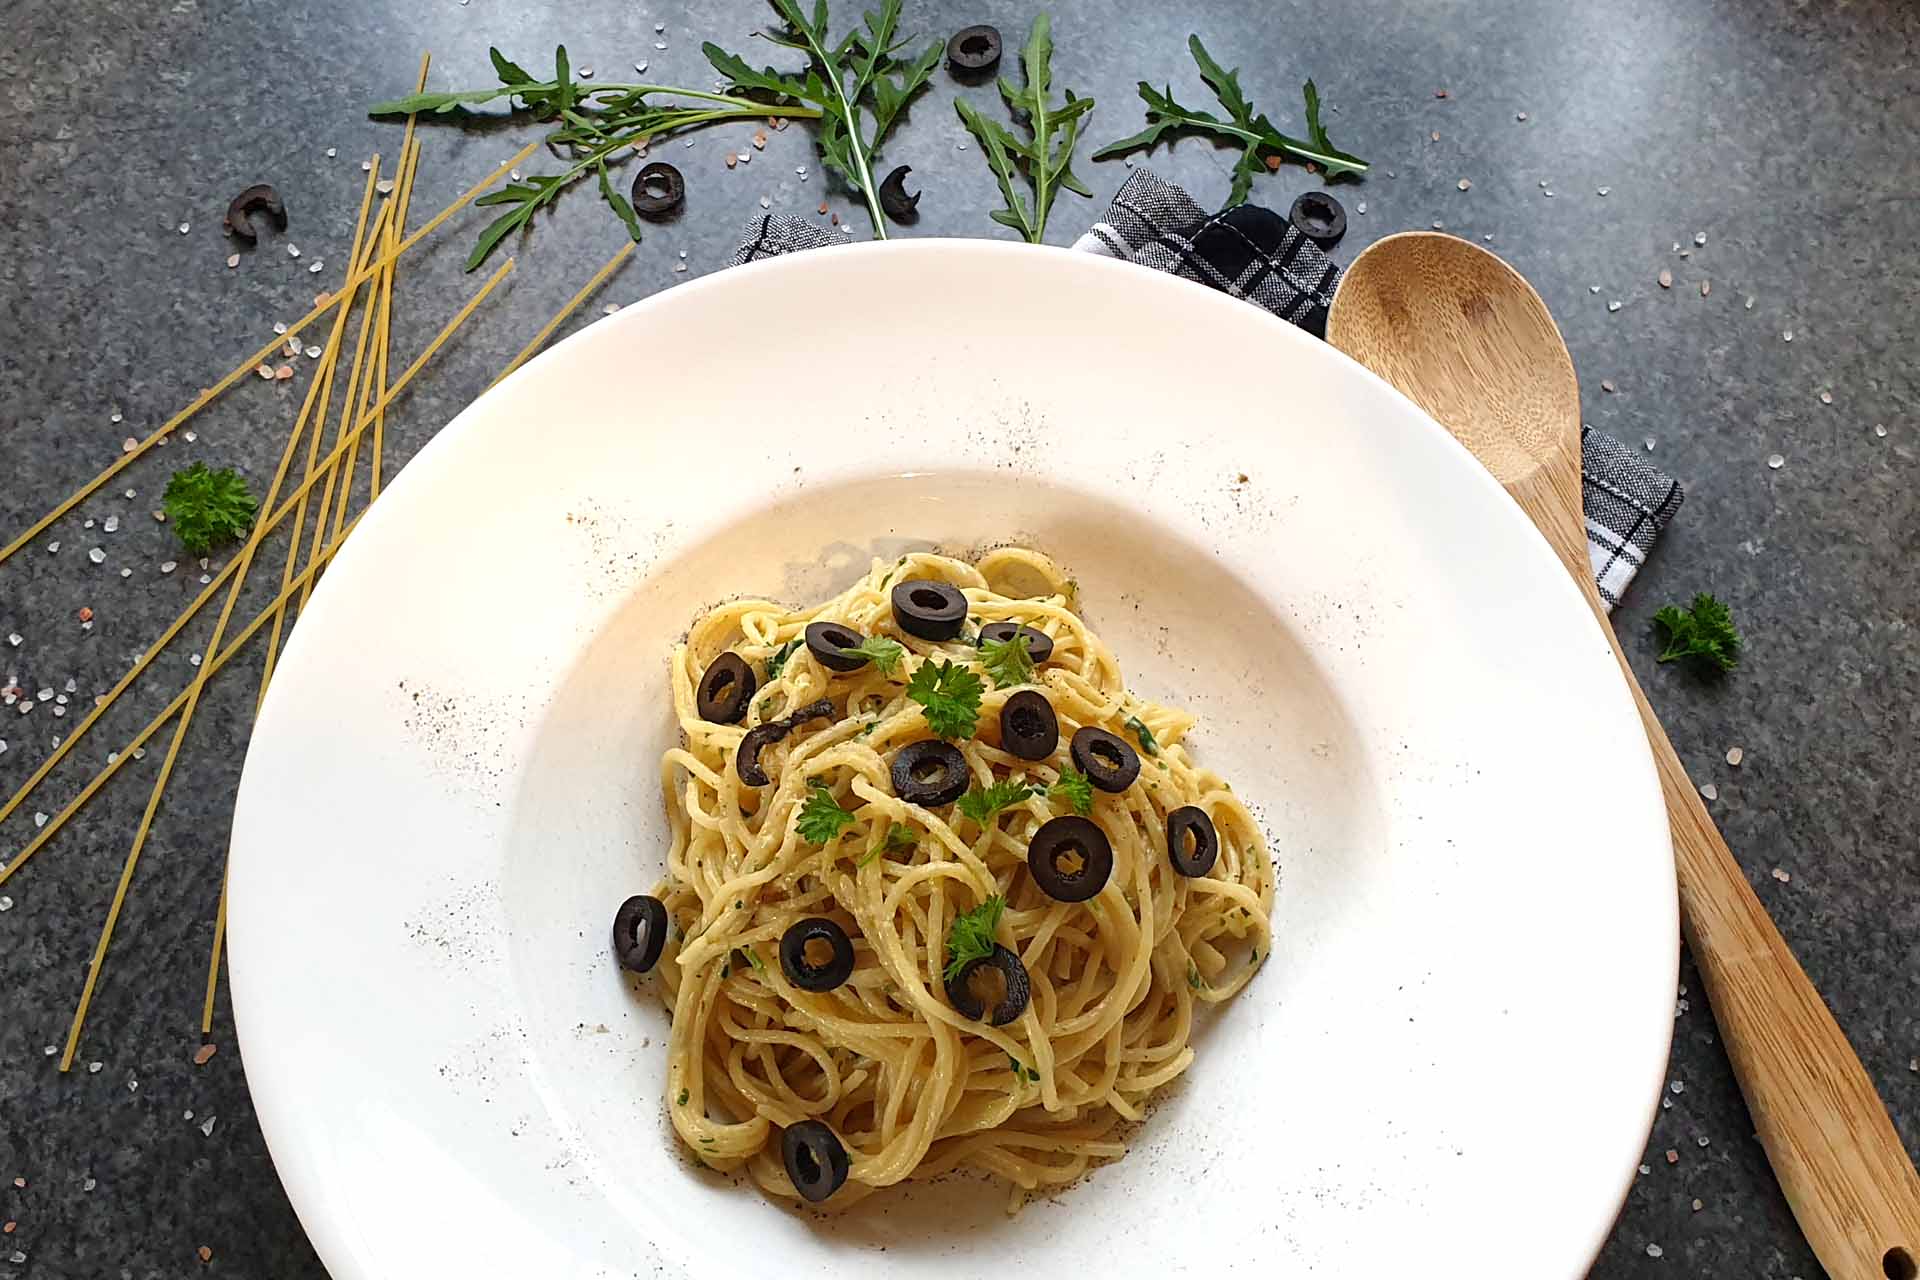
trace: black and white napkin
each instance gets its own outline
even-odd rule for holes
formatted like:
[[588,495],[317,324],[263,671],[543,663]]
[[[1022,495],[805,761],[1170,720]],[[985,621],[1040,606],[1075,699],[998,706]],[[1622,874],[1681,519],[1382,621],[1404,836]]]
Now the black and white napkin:
[[[1213,287],[1261,307],[1322,337],[1340,268],[1287,219],[1261,206],[1244,204],[1209,216],[1184,190],[1138,168],[1126,180],[1104,216],[1076,241],[1074,249],[1130,261]],[[1681,486],[1621,442],[1583,428],[1582,460],[1586,532],[1597,591],[1609,609],[1616,605],[1684,498]],[[828,227],[799,216],[771,214],[755,220],[735,255],[734,266],[786,253],[846,242]]]

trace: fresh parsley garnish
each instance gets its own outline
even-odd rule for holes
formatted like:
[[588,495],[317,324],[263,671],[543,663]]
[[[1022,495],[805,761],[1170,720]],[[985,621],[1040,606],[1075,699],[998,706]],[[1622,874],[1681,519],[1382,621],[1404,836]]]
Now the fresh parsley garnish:
[[1737,667],[1742,643],[1727,607],[1710,593],[1698,593],[1686,610],[1670,604],[1656,612],[1652,621],[1666,633],[1666,646],[1657,659],[1663,663],[1686,657],[1728,672]]
[[[955,101],[961,119],[979,142],[1008,207],[991,212],[992,219],[1017,231],[1030,243],[1042,243],[1051,206],[1060,187],[1086,197],[1093,195],[1070,170],[1081,118],[1093,109],[1094,100],[1064,89],[1065,105],[1050,104],[1052,44],[1048,14],[1037,15],[1021,57],[1026,87],[1017,90],[1004,75],[998,81],[1000,93],[1015,116],[1022,116],[1033,137],[1024,143],[998,122],[989,120],[964,96]],[[1016,176],[1023,177],[1032,190],[1031,207],[1016,189]]]
[[213,471],[196,462],[172,475],[163,494],[163,507],[183,548],[194,555],[206,555],[214,546],[243,537],[252,526],[258,507],[244,480],[232,467]]
[[915,670],[906,688],[907,697],[922,706],[928,727],[939,737],[950,739],[969,739],[975,730],[984,685],[979,676],[965,667],[944,660],[937,664],[925,662]]
[[948,965],[943,973],[947,981],[953,981],[967,964],[991,955],[997,943],[996,936],[997,927],[1005,906],[1004,898],[993,894],[973,910],[957,915],[950,927],[947,942]]
[[912,828],[897,822],[890,826],[883,840],[855,863],[856,868],[864,866],[885,854],[902,851],[913,848],[917,842],[917,837]]
[[1017,633],[1003,640],[986,640],[980,643],[978,652],[981,664],[993,679],[997,687],[1003,688],[1033,682],[1035,667],[1025,639]]
[[802,808],[796,828],[801,838],[814,845],[825,845],[854,820],[854,814],[838,804],[829,788],[816,778],[811,783],[811,793]]
[[904,646],[887,636],[865,637],[860,645],[840,650],[844,655],[866,657],[877,670],[884,674],[892,674],[898,669],[905,651]]
[[743,59],[708,41],[701,46],[710,63],[739,90],[764,92],[812,104],[822,121],[819,143],[825,163],[866,200],[877,238],[886,239],[885,220],[878,202],[879,183],[873,175],[873,161],[886,134],[910,99],[925,87],[940,57],[942,45],[936,40],[906,61],[896,56],[908,40],[897,32],[902,0],[881,0],[878,9],[865,12],[865,27],[856,26],[837,42],[830,39],[828,0],[816,0],[810,17],[799,0],[770,0],[785,27],[760,34],[772,43],[808,54],[809,65],[804,77],[767,68],[756,71]]
[[782,646],[766,660],[766,680],[770,682],[778,678],[791,655],[803,644],[803,638],[796,637]]
[[1157,740],[1148,726],[1136,716],[1129,716],[1124,722],[1124,726],[1135,734],[1144,752],[1150,756],[1156,756],[1160,753]]
[[1000,810],[1027,799],[1035,793],[1033,788],[1020,780],[1009,778],[983,788],[975,786],[958,800],[958,810],[984,829]]
[[1319,95],[1310,78],[1303,87],[1308,138],[1303,141],[1280,133],[1264,114],[1256,114],[1237,81],[1238,69],[1225,70],[1210,56],[1197,35],[1189,35],[1189,47],[1201,75],[1231,119],[1223,120],[1208,112],[1183,107],[1171,97],[1170,87],[1158,91],[1147,81],[1139,81],[1136,91],[1146,105],[1147,129],[1106,146],[1093,154],[1096,161],[1154,145],[1170,134],[1199,131],[1238,145],[1243,149],[1234,170],[1228,205],[1237,205],[1248,199],[1253,175],[1285,155],[1319,166],[1329,178],[1366,172],[1367,163],[1334,147],[1321,123]]
[[1074,813],[1084,817],[1091,813],[1093,800],[1091,781],[1088,776],[1068,765],[1062,771],[1059,779],[1048,788],[1048,798],[1066,802]]

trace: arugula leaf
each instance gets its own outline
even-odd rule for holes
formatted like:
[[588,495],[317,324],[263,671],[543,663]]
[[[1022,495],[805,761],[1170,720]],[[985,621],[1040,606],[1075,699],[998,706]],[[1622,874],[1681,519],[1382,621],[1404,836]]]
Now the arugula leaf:
[[1021,780],[1009,778],[983,788],[975,786],[959,799],[958,810],[985,829],[1000,810],[1025,800],[1035,794],[1034,789]]
[[1071,766],[1066,766],[1061,772],[1059,779],[1048,788],[1048,799],[1065,801],[1076,814],[1084,817],[1091,813],[1093,801],[1091,781],[1086,774],[1080,772]]
[[1709,593],[1698,593],[1686,610],[1673,605],[1665,606],[1654,614],[1653,622],[1666,633],[1666,647],[1656,660],[1663,663],[1686,657],[1728,672],[1737,667],[1742,643],[1727,607]]
[[861,656],[869,659],[874,667],[883,674],[893,674],[898,668],[905,652],[904,646],[889,637],[876,636],[864,638],[862,644],[841,650],[844,654]]
[[[1050,18],[1044,11],[1035,19],[1021,59],[1026,87],[1017,90],[1004,75],[997,84],[1010,112],[1023,117],[1033,137],[1024,143],[999,123],[986,119],[966,98],[955,100],[959,116],[978,141],[998,181],[1008,207],[992,212],[992,219],[1019,232],[1029,243],[1042,243],[1051,206],[1060,187],[1088,197],[1092,194],[1070,170],[1082,118],[1093,109],[1094,100],[1066,90],[1064,107],[1048,103],[1052,80]],[[1031,208],[1015,189],[1016,173],[1024,176],[1033,193]]]
[[1189,35],[1189,48],[1203,79],[1227,113],[1228,119],[1180,105],[1171,95],[1171,89],[1157,90],[1145,80],[1138,83],[1137,91],[1146,107],[1147,129],[1110,144],[1093,153],[1096,161],[1155,145],[1171,134],[1197,131],[1236,143],[1243,149],[1234,169],[1228,206],[1246,201],[1254,175],[1267,167],[1268,158],[1290,157],[1319,166],[1329,179],[1368,171],[1368,163],[1333,146],[1321,121],[1319,95],[1311,79],[1302,87],[1309,138],[1303,141],[1281,133],[1264,114],[1257,114],[1238,83],[1238,69],[1225,70],[1212,58],[1197,35]]
[[1005,906],[1004,897],[993,894],[973,910],[957,915],[950,926],[947,942],[948,961],[944,974],[945,980],[952,981],[968,963],[991,955],[997,943],[996,931]]
[[1025,639],[1017,633],[1002,641],[986,640],[977,647],[981,663],[999,688],[1029,683],[1034,679],[1035,667]]
[[195,463],[171,476],[163,495],[163,507],[183,548],[194,555],[204,555],[216,545],[239,539],[251,529],[258,507],[244,480],[232,467],[211,472],[203,463]]
[[796,827],[801,838],[812,844],[825,845],[855,819],[853,813],[838,804],[829,788],[817,778],[810,783],[812,791],[802,808]]
[[785,644],[766,660],[766,680],[770,682],[778,678],[789,658],[803,643],[801,638],[796,637]]
[[922,706],[925,719],[930,729],[940,738],[965,739],[974,735],[984,685],[980,678],[967,668],[942,659],[937,665],[927,661],[915,670],[906,688],[907,697]]
[[603,159],[596,164],[600,193],[603,199],[620,219],[634,242],[638,243],[642,238],[640,225],[636,214],[629,200],[612,186],[606,164]]
[[[767,69],[755,71],[745,60],[708,41],[701,46],[711,64],[738,89],[770,93],[811,104],[822,125],[818,143],[826,164],[866,201],[877,238],[886,239],[885,221],[878,202],[878,184],[873,175],[874,160],[886,135],[908,102],[925,87],[940,57],[942,45],[937,40],[907,60],[897,56],[907,40],[897,34],[902,0],[881,0],[879,9],[864,12],[864,26],[856,26],[837,43],[831,41],[828,0],[816,0],[810,16],[797,0],[770,0],[784,27],[760,34],[770,42],[807,53],[810,64],[803,78]],[[863,115],[872,122],[870,130],[863,125]]]
[[912,828],[898,822],[891,824],[883,840],[855,863],[856,868],[863,867],[880,856],[913,848],[917,842],[917,837]]
[[1129,716],[1122,725],[1134,733],[1145,753],[1150,756],[1157,756],[1160,750],[1157,740],[1149,727],[1137,716]]

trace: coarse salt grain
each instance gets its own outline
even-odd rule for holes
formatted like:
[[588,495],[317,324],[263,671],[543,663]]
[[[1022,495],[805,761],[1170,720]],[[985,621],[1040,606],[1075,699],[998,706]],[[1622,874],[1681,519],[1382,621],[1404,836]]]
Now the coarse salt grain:
[[273,326],[273,332],[277,335],[285,335],[288,330],[288,326],[283,322],[276,322]]
[[304,354],[310,359],[318,359],[323,353],[323,349],[318,346],[309,346],[304,349]]
[[1713,783],[1708,783],[1699,788],[1700,794],[1706,799],[1710,801],[1717,800],[1719,796],[1717,785]]
[[1610,300],[1607,305],[1608,312],[1616,312],[1620,310],[1622,306],[1621,300]]
[[1779,867],[1775,867],[1771,873],[1773,878],[1782,883],[1789,883],[1791,878],[1790,873]]
[[1887,436],[1887,429],[1884,424],[1877,424],[1872,429],[1873,433],[1876,437],[1883,438]]
[[1671,288],[1673,281],[1673,276],[1671,271],[1667,269],[1663,269],[1658,274],[1657,281],[1661,288]]
[[1709,296],[1711,289],[1711,281],[1703,279],[1700,285],[1700,295],[1703,297]]
[[228,256],[226,260],[226,266],[230,269],[237,268],[240,262],[240,256],[237,252]]
[[1516,121],[1521,122],[1526,122],[1529,118],[1528,113],[1523,111],[1516,113]]
[[301,258],[301,251],[296,244],[290,243],[286,245],[286,251],[289,257],[296,259]]
[[1697,246],[1704,246],[1707,242],[1707,233],[1703,231],[1695,232],[1693,239],[1693,243]]
[[99,547],[95,547],[89,550],[88,555],[89,560],[95,564],[103,563],[105,558],[105,553],[103,549]]
[[1785,461],[1784,456],[1778,453],[1773,453],[1766,460],[1768,468],[1778,470],[1783,466]]
[[122,445],[123,453],[132,453],[138,446],[139,442],[136,438],[128,437],[123,440]]
[[1610,187],[1606,186],[1597,187],[1597,194],[1601,197],[1607,197],[1610,193]]
[[1464,192],[1470,190],[1472,186],[1471,179],[1464,178],[1459,179],[1456,185],[1459,190]]
[[1660,1245],[1653,1243],[1649,1243],[1646,1247],[1646,1252],[1649,1257],[1658,1259],[1663,1256],[1663,1250]]
[[47,550],[49,554],[57,553],[61,546],[60,540],[53,540],[48,545]]
[[171,574],[177,569],[177,562],[173,561],[165,561],[160,566],[160,572],[163,574]]
[[1677,1150],[1673,1149],[1668,1149],[1665,1153],[1666,1162],[1670,1165],[1677,1165],[1679,1158],[1679,1154]]
[[1608,393],[1612,393],[1616,391],[1616,386],[1611,380],[1602,380],[1601,386],[1603,391]]
[[1726,762],[1732,766],[1740,766],[1744,758],[1744,751],[1742,747],[1736,745],[1729,748],[1725,755]]
[[1824,390],[1820,392],[1818,397],[1823,405],[1831,405],[1833,402],[1833,397],[1830,391]]
[[116,515],[110,515],[104,520],[102,525],[104,532],[111,533],[116,532],[119,527],[119,517]]
[[1683,1093],[1685,1087],[1683,1081],[1676,1079],[1671,1083],[1670,1088],[1675,1095]]
[[1694,1212],[1698,1212],[1702,1210],[1703,1206],[1702,1200],[1696,1198],[1691,1201],[1691,1208]]
[[766,196],[762,196],[759,201],[760,206],[764,209],[770,208],[770,198]]
[[1792,342],[1794,335],[1791,329],[1782,331],[1782,340],[1785,342]]
[[205,1066],[217,1052],[217,1045],[209,1043],[201,1045],[192,1058],[195,1066]]

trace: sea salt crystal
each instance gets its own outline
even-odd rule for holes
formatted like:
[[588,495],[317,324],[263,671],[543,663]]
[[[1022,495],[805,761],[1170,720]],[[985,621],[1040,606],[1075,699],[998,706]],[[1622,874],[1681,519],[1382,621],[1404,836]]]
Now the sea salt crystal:
[[119,527],[119,517],[116,515],[109,515],[104,521],[102,526],[104,531],[108,533],[112,533],[117,531]]
[[1658,1259],[1663,1256],[1663,1250],[1660,1245],[1653,1243],[1649,1243],[1646,1247],[1646,1252],[1649,1257]]
[[1784,464],[1785,460],[1780,453],[1774,453],[1767,458],[1767,466],[1771,469],[1779,470]]
[[49,543],[47,549],[50,554],[58,552],[62,543],[58,540],[54,540]]
[[1719,792],[1716,784],[1712,783],[1708,783],[1700,787],[1699,790],[1703,798],[1710,801],[1717,800],[1719,796]]
[[178,226],[179,233],[184,235],[190,233],[190,222],[183,221]]
[[203,1124],[199,1126],[200,1130],[204,1136],[211,1137],[217,1122],[217,1117],[213,1116],[209,1116]]
[[170,574],[174,572],[177,567],[177,562],[169,560],[160,564],[160,572],[163,574]]
[[1703,231],[1695,232],[1693,239],[1693,243],[1697,246],[1704,246],[1707,242],[1707,233]]
[[1744,751],[1742,747],[1736,745],[1729,748],[1725,756],[1726,762],[1731,766],[1740,766],[1744,758]]
[[290,243],[286,245],[286,251],[291,258],[297,259],[301,257],[301,251],[296,244]]
[[1794,335],[1791,329],[1782,331],[1782,340],[1785,342],[1792,342]]
[[1620,310],[1622,306],[1621,300],[1610,300],[1607,305],[1608,312],[1616,312]]
[[95,564],[103,563],[105,558],[105,553],[103,549],[99,547],[95,547],[89,550],[88,555],[89,560]]
[[1833,397],[1830,391],[1824,390],[1820,392],[1818,397],[1823,405],[1831,405],[1833,402]]
[[1671,1083],[1670,1087],[1672,1092],[1677,1095],[1683,1093],[1685,1087],[1683,1081],[1676,1079]]
[[770,208],[770,199],[766,196],[762,196],[759,201],[761,207],[764,209]]
[[1884,424],[1876,424],[1873,428],[1873,434],[1879,438],[1884,438],[1887,434],[1887,429]]

